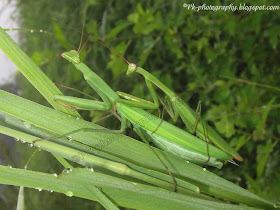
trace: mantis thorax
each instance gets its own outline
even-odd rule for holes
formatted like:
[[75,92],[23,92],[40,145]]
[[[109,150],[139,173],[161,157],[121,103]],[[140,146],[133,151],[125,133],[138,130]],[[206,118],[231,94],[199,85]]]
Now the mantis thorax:
[[70,50],[72,51],[62,53],[61,56],[67,60],[74,64],[76,64],[80,63],[79,53],[75,50]]

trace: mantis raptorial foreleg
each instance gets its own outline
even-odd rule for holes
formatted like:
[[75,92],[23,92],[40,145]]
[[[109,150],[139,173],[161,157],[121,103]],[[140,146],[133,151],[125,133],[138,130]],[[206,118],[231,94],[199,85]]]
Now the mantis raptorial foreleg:
[[117,90],[117,94],[124,99],[117,99],[116,102],[121,102],[125,104],[144,109],[158,109],[159,107],[159,100],[156,92],[152,84],[149,80],[145,80],[146,84],[151,95],[153,100],[153,102],[147,101],[147,100],[136,97],[129,94],[118,91]]
[[[110,103],[110,105],[107,105],[103,102],[80,98],[68,96],[62,96],[56,95],[54,98],[60,105],[65,106],[69,108],[81,110],[85,110],[104,111],[110,111],[112,107]],[[123,133],[128,125],[128,122],[126,118],[122,118],[117,115],[116,116],[121,122],[121,126],[120,130],[114,130],[114,132],[119,133]],[[98,132],[98,131],[99,130],[93,131],[92,129],[92,132]],[[83,132],[90,131],[91,130],[84,130],[85,131]],[[103,132],[103,130],[100,130],[99,132]],[[83,130],[82,130],[78,132],[82,132]],[[109,110],[108,108],[109,106]]]

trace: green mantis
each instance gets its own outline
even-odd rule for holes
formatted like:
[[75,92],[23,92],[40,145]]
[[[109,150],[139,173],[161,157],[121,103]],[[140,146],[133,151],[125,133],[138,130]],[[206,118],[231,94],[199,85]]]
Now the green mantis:
[[159,147],[183,158],[200,164],[206,164],[220,168],[221,168],[223,164],[220,160],[230,160],[232,156],[212,145],[208,145],[204,141],[185,131],[155,116],[144,110],[145,109],[156,109],[159,105],[156,94],[150,81],[146,79],[147,85],[154,99],[154,103],[136,97],[125,93],[113,91],[103,80],[79,59],[79,52],[72,50],[62,54],[62,57],[72,63],[76,68],[78,70],[82,72],[86,81],[98,94],[101,97],[102,101],[97,101],[72,97],[59,95],[55,96],[55,100],[60,104],[74,109],[95,110],[104,111],[113,110],[121,120],[121,129],[113,132],[123,132],[125,128],[133,125],[135,132],[144,140],[151,140]]

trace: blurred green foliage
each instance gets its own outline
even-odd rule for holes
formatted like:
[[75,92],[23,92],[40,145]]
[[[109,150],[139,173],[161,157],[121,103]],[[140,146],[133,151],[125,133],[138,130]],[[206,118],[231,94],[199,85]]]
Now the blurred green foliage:
[[[89,0],[85,20],[85,34],[93,33],[92,37],[81,54],[82,60],[108,83],[115,90],[120,90],[144,98],[150,99],[142,76],[125,77],[127,66],[122,59],[101,45],[97,45],[96,40],[101,40],[129,60],[144,68],[153,74],[187,101],[194,109],[200,99],[202,103],[203,119],[209,122],[236,148],[245,159],[239,167],[227,164],[222,170],[211,170],[229,180],[236,183],[265,198],[279,202],[280,186],[279,148],[280,132],[280,100],[279,96],[280,72],[279,48],[280,44],[280,20],[279,11],[260,11],[254,12],[238,11],[234,12],[228,11],[201,11],[197,12],[183,8],[182,1],[147,0],[143,1],[111,1]],[[59,56],[62,52],[73,48],[78,49],[81,33],[83,14],[86,5],[80,1],[69,1],[59,0],[41,1],[24,0],[18,2],[19,16],[23,28],[41,29],[49,33],[21,33],[21,44],[23,48],[54,82],[73,87],[90,94],[97,96],[85,82],[80,72],[75,71],[74,67]],[[18,78],[23,97],[45,104],[44,100],[24,78]],[[250,5],[279,5],[279,1],[275,0],[242,1],[236,0],[233,5],[243,4]],[[231,1],[208,0],[210,1],[196,1],[194,5],[230,5]],[[119,128],[119,122],[110,118],[100,124],[110,128]],[[94,120],[102,114],[95,112],[84,112],[84,117],[90,120]],[[82,96],[68,90],[63,90],[67,95]],[[62,202],[63,196],[56,196],[56,202]],[[36,197],[40,200],[42,195],[37,193]],[[182,121],[176,124],[183,127]],[[194,3],[189,0],[184,3]],[[81,203],[78,198],[75,202]],[[79,205],[91,205],[87,203]]]

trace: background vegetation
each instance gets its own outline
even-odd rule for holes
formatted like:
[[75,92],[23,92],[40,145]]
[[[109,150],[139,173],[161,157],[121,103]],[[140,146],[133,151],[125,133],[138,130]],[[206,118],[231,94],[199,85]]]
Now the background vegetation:
[[[254,12],[238,11],[234,12],[192,11],[182,7],[183,1],[128,1],[109,1],[89,0],[86,16],[85,29],[86,34],[93,33],[93,36],[81,55],[82,59],[115,90],[120,90],[144,98],[150,98],[142,76],[125,77],[127,66],[123,60],[95,42],[98,38],[103,40],[106,44],[124,55],[127,59],[148,70],[184,98],[194,109],[200,99],[202,103],[203,119],[211,123],[240,153],[246,159],[238,166],[228,164],[221,170],[209,169],[225,178],[267,199],[279,202],[280,186],[279,147],[280,122],[279,75],[280,71],[279,50],[280,19],[279,11],[260,11]],[[23,48],[54,82],[73,87],[90,94],[96,96],[84,80],[81,74],[59,56],[61,52],[78,47],[81,34],[83,12],[85,8],[84,1],[66,1],[62,0],[48,1],[18,0],[18,6],[22,28],[29,29],[21,32],[21,44]],[[38,205],[43,209],[62,206],[71,209],[81,208],[86,209],[92,208],[93,204],[77,198],[67,198],[63,195],[55,195],[45,192],[38,193],[33,190],[27,190],[29,209]],[[5,162],[23,167],[32,151],[24,145],[16,144],[12,155],[1,144],[1,149],[6,158]],[[43,97],[19,74],[17,79],[23,97],[47,105]],[[54,158],[42,152],[30,168],[46,172],[56,171]],[[12,196],[4,199],[2,193],[0,203],[8,209],[15,206],[17,189],[5,186],[5,195]],[[119,128],[119,122],[111,117],[99,123],[110,128]],[[101,117],[103,113],[93,112],[83,112],[84,117],[93,121]],[[237,1],[233,4],[245,3],[249,5],[267,5],[267,1]],[[219,5],[229,5],[232,1],[210,1],[206,4]],[[62,90],[69,95],[82,96],[72,91]],[[268,5],[280,5],[278,1],[271,0]],[[205,1],[196,1],[195,5],[202,5]],[[20,157],[20,161],[10,161]],[[179,121],[178,126],[184,126]]]

